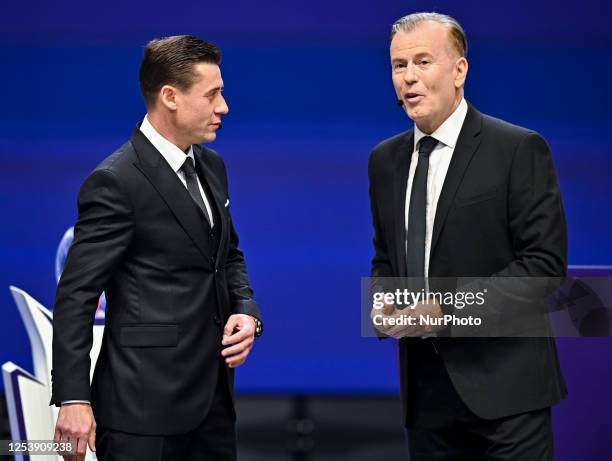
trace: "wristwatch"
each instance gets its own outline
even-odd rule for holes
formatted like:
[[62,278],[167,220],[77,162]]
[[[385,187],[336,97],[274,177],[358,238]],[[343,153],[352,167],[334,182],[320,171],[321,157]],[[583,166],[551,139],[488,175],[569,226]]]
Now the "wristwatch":
[[255,330],[254,335],[256,338],[261,336],[263,332],[263,323],[256,317],[252,316],[255,322]]

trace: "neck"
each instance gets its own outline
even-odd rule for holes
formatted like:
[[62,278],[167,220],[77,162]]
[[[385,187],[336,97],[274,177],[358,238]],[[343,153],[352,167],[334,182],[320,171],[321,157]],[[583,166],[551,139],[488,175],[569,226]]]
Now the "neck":
[[463,89],[462,89],[456,93],[451,109],[442,117],[441,117],[436,121],[428,123],[424,121],[420,123],[415,122],[416,126],[425,134],[430,135],[438,129],[454,112],[457,108],[461,102],[463,98]]
[[177,130],[171,120],[156,111],[151,111],[147,113],[148,121],[159,134],[186,153],[189,151],[191,144],[181,139],[177,134]]

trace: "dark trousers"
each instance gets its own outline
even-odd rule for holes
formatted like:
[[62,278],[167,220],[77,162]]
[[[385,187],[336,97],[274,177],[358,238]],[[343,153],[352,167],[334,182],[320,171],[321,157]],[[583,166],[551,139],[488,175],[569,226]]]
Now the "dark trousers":
[[415,392],[409,403],[410,413],[410,427],[408,431],[410,461],[432,460],[473,461],[481,460],[494,461],[548,461],[554,459],[552,428],[550,407],[525,413],[492,420],[483,419],[474,414],[463,402],[451,382],[441,358],[431,346],[431,340],[423,340],[422,362],[415,377]]
[[227,389],[227,378],[225,374],[225,368],[224,363],[221,368],[212,405],[208,413],[199,426],[187,433],[183,434],[163,436],[140,435],[118,431],[98,426],[96,432],[96,448],[98,461],[235,461],[237,457],[236,452],[236,436],[235,423],[231,405],[231,398]]

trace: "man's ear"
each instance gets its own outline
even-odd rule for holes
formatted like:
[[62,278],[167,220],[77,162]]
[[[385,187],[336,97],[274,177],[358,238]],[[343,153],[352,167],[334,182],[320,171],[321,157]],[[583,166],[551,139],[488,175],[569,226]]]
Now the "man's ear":
[[456,61],[454,70],[455,74],[455,88],[459,88],[463,87],[467,76],[468,70],[468,62],[465,57],[461,57]]
[[176,110],[177,106],[176,98],[177,96],[177,89],[170,85],[163,85],[159,92],[158,99],[157,103],[163,106],[172,111]]

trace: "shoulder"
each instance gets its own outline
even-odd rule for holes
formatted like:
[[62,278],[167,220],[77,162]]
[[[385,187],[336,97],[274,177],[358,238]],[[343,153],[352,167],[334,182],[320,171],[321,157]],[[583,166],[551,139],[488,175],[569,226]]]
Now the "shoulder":
[[484,135],[487,136],[493,137],[500,143],[510,146],[517,147],[525,141],[538,140],[545,142],[542,136],[535,131],[525,127],[513,124],[501,119],[484,114],[482,114],[482,130]]
[[387,154],[395,151],[405,142],[409,139],[413,132],[413,130],[412,129],[402,132],[384,140],[379,143],[373,148],[371,152],[371,156],[383,156]]
[[126,193],[130,185],[135,183],[134,176],[136,170],[133,164],[137,161],[137,157],[133,145],[128,141],[107,157],[98,164],[85,179],[81,187],[80,195],[96,189],[95,195],[99,193],[100,188],[110,191],[112,190],[121,194]]
[[474,110],[481,118],[481,132],[484,144],[489,152],[495,152],[504,159],[509,162],[513,162],[517,156],[550,155],[550,149],[543,136],[531,129],[511,123],[501,119],[480,113]]
[[411,137],[413,133],[413,129],[410,129],[386,139],[377,144],[371,151],[369,158],[369,170],[372,174],[372,169],[381,164],[389,164],[392,159],[394,158],[397,153]]
[[92,174],[99,172],[105,171],[120,177],[124,175],[133,168],[134,162],[138,160],[132,143],[128,141],[120,147],[114,152],[99,163],[92,172]]

